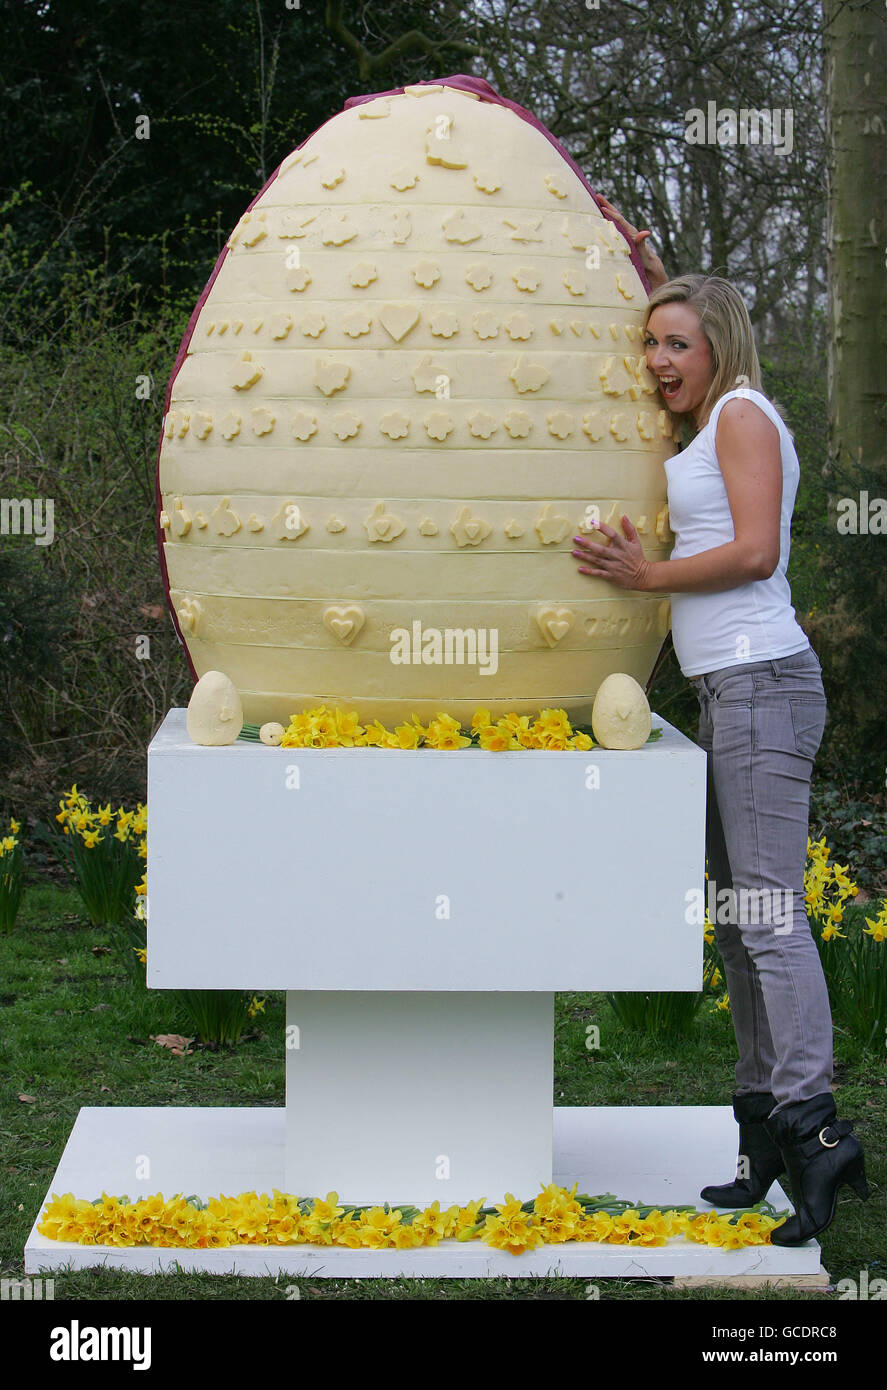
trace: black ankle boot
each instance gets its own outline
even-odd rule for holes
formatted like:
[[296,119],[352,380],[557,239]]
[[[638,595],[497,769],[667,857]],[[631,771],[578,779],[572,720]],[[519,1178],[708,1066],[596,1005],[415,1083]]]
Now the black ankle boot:
[[785,1170],[784,1160],[777,1144],[772,1140],[763,1123],[777,1102],[772,1093],[748,1093],[733,1096],[734,1117],[739,1125],[739,1157],[737,1173],[743,1168],[748,1169],[748,1175],[721,1186],[706,1186],[699,1195],[712,1205],[731,1209],[752,1206],[765,1197],[775,1179]]
[[865,1176],[862,1146],[852,1132],[852,1121],[837,1120],[834,1098],[830,1091],[786,1107],[764,1123],[772,1140],[779,1145],[790,1180],[795,1214],[771,1232],[771,1244],[781,1246],[794,1246],[813,1238],[826,1228],[834,1218],[838,1188],[846,1182],[863,1199],[868,1199],[869,1191]]

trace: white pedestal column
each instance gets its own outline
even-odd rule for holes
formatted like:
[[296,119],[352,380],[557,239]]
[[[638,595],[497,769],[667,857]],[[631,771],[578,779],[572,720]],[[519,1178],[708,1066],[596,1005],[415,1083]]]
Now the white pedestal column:
[[341,1201],[451,1205],[481,1198],[498,1202],[506,1191],[534,1195],[552,1176],[553,1000],[552,993],[287,992],[286,1112],[286,1190],[302,1197],[336,1191]]

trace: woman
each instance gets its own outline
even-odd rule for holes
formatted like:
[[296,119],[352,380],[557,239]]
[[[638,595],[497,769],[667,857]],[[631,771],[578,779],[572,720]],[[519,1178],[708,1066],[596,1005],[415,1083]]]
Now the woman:
[[[830,1085],[833,1073],[832,1026],[826,982],[805,912],[804,885],[811,771],[827,717],[820,665],[794,615],[786,572],[799,467],[791,435],[765,394],[749,316],[739,292],[725,279],[690,274],[670,281],[645,239],[603,198],[604,210],[622,225],[639,249],[654,288],[643,320],[646,360],[669,410],[696,423],[693,442],[666,463],[670,520],[677,541],[668,561],[648,562],[631,519],[622,516],[622,534],[602,523],[597,528],[609,540],[575,536],[580,572],[627,589],[672,595],[672,635],[681,670],[695,685],[700,704],[699,743],[706,751],[708,768],[706,838],[710,900],[719,903],[713,926],[724,965],[738,1050],[733,1108],[739,1127],[739,1159],[735,1182],[702,1190],[701,1197],[716,1206],[735,1208],[755,1205],[783,1171],[789,1174],[796,1213],[771,1233],[773,1245],[798,1245],[823,1231],[833,1220],[838,1189],[845,1181],[863,1198],[868,1196],[862,1150],[848,1120],[838,1121]],[[773,911],[772,903],[788,903],[788,911]]]

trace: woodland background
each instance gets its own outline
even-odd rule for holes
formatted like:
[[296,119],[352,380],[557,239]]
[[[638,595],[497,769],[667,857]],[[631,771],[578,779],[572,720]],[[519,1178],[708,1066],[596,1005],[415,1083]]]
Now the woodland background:
[[[886,9],[876,2],[683,0],[678,4],[423,0],[384,4],[322,0],[202,0],[150,6],[135,0],[4,0],[0,71],[0,496],[55,499],[55,542],[39,547],[27,536],[0,536],[0,812],[45,818],[73,780],[91,797],[129,804],[146,796],[146,745],[170,706],[187,704],[192,683],[165,607],[154,541],[154,472],[165,388],[187,319],[237,218],[287,153],[355,95],[462,72],[473,73],[538,116],[576,159],[589,181],[639,227],[649,227],[669,275],[698,270],[726,275],[741,286],[755,325],[766,390],[786,412],[802,464],[789,572],[796,612],[822,662],[831,713],[815,770],[811,822],[869,892],[887,884],[885,819],[887,644],[887,534],[839,535],[834,504],[841,496],[887,496],[887,274]],[[684,111],[717,106],[792,109],[794,149],[781,157],[765,146],[686,144]],[[649,696],[653,708],[694,737],[699,706],[669,647]],[[139,636],[150,636],[150,660],[136,658]],[[148,375],[151,395],[139,399],[136,379]],[[149,139],[137,138],[143,116],[150,117]]]

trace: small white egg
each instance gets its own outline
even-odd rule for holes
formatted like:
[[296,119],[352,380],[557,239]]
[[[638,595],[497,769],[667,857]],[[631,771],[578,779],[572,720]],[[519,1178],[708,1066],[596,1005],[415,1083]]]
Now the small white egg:
[[611,749],[637,749],[645,743],[651,731],[651,712],[644,690],[633,677],[624,673],[613,673],[604,679],[597,692],[592,711],[592,728],[594,737],[603,747]]
[[189,736],[197,744],[207,746],[219,746],[231,744],[240,736],[243,725],[243,713],[240,695],[233,683],[225,674],[219,671],[208,671],[197,681],[188,705],[186,722]]

